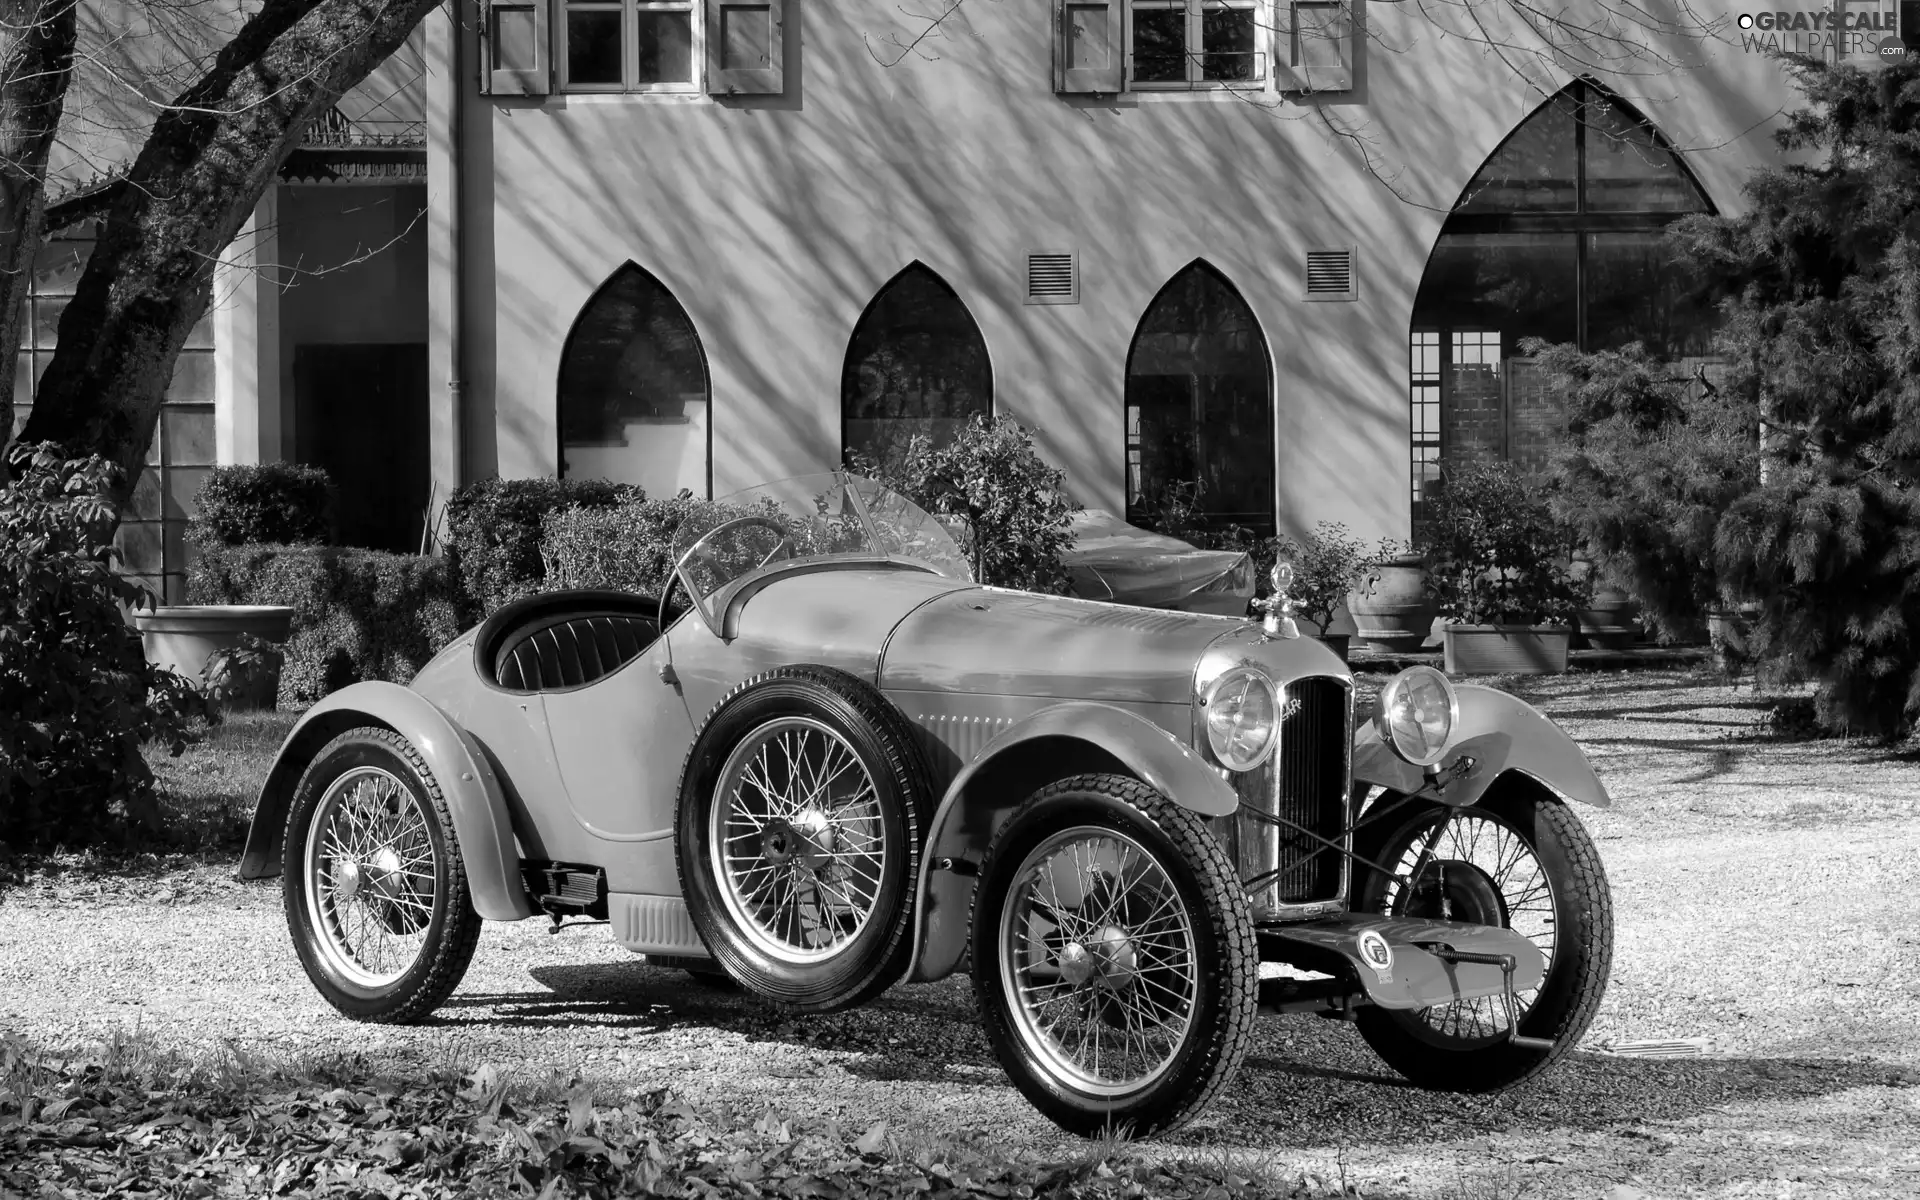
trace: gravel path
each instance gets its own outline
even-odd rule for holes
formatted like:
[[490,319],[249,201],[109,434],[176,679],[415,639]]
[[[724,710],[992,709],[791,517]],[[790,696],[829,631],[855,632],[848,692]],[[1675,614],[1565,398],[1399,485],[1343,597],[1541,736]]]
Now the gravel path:
[[[1920,930],[1911,901],[1920,854],[1920,764],[1869,747],[1756,741],[1741,736],[1760,714],[1752,693],[1662,675],[1564,677],[1526,688],[1587,746],[1618,802],[1611,812],[1582,811],[1602,849],[1618,906],[1618,955],[1608,999],[1583,1051],[1520,1093],[1487,1099],[1419,1093],[1390,1076],[1348,1027],[1311,1017],[1267,1019],[1229,1097],[1169,1144],[1244,1148],[1326,1174],[1343,1157],[1352,1176],[1419,1195],[1474,1179],[1525,1181],[1547,1195],[1752,1195],[1920,1195]],[[548,935],[543,924],[489,925],[463,987],[430,1025],[400,1029],[352,1024],[334,1014],[309,986],[288,945],[276,883],[244,884],[207,867],[166,876],[46,883],[0,895],[0,1026],[56,1044],[138,1027],[164,1045],[233,1045],[285,1055],[348,1051],[581,1075],[621,1089],[669,1086],[697,1104],[728,1104],[859,1126],[882,1116],[916,1132],[1051,1148],[1063,1141],[1009,1086],[980,1034],[965,981],[899,988],[859,1012],[790,1020],[619,951],[597,927]],[[1706,1038],[1705,1057],[1660,1061],[1592,1052],[1615,1039]]]

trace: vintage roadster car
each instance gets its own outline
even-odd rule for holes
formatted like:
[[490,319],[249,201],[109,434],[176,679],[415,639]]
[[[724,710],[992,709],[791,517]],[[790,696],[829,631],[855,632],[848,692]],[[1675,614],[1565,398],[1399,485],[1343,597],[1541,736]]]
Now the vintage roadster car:
[[314,985],[340,1011],[365,1021],[417,1021],[449,997],[473,954],[482,920],[601,918],[621,946],[806,1012],[861,1004],[897,983],[937,980],[969,965],[985,1031],[1010,1078],[1043,1113],[1071,1131],[1163,1132],[1194,1116],[1236,1071],[1259,1014],[1308,1012],[1350,1020],[1391,1067],[1426,1088],[1484,1091],[1515,1085],[1563,1055],[1589,1025],[1609,975],[1610,895],[1595,849],[1565,800],[1605,806],[1609,799],[1577,746],[1520,700],[1415,666],[1385,684],[1370,719],[1354,720],[1354,682],[1341,660],[1291,627],[1282,566],[1266,621],[1177,613],[977,586],[949,533],[918,507],[873,481],[834,472],[696,505],[675,537],[675,575],[659,598],[610,591],[545,593],[504,607],[446,648],[409,686],[358,683],[311,707],[289,735],[263,788],[241,871],[249,879],[281,874],[293,944]]

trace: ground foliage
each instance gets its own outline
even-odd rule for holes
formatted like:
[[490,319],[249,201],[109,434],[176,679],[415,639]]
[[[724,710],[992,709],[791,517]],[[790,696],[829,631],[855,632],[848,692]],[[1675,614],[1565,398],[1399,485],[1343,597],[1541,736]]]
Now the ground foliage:
[[495,1066],[384,1073],[359,1057],[338,1057],[297,1067],[269,1064],[231,1046],[212,1061],[157,1051],[141,1037],[122,1033],[91,1052],[51,1053],[13,1036],[0,1041],[0,1192],[28,1196],[122,1194],[382,1197],[753,1197],[837,1200],[842,1197],[1163,1198],[1181,1200],[1359,1195],[1337,1185],[1219,1158],[1169,1158],[1140,1153],[1120,1140],[1092,1143],[1082,1156],[1059,1162],[901,1135],[881,1120],[859,1130],[791,1119],[770,1108],[756,1114],[699,1111],[663,1087],[610,1097],[573,1078],[518,1083]]

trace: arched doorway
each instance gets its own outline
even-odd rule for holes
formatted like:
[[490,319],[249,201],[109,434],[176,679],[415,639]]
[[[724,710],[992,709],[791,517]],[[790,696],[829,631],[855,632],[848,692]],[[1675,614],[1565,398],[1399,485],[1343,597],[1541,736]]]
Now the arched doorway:
[[1663,137],[1631,107],[1593,83],[1576,81],[1541,105],[1509,135],[1470,181],[1441,231],[1417,293],[1410,330],[1413,512],[1419,525],[1424,494],[1446,466],[1494,460],[1541,466],[1564,435],[1561,415],[1546,400],[1518,342],[1531,336],[1596,352],[1638,341],[1682,371],[1707,361],[1716,313],[1707,291],[1678,265],[1663,243],[1666,226],[1688,214],[1714,211],[1702,188]]
[[913,436],[924,433],[936,447],[949,441],[969,418],[992,414],[993,375],[987,346],[974,318],[952,287],[926,266],[916,261],[897,274],[874,297],[853,330],[844,364],[842,381],[843,461],[850,464],[862,456],[884,463],[898,460]]
[[641,485],[650,496],[671,497],[684,488],[704,497],[710,490],[710,380],[702,344],[686,311],[658,279],[630,261],[618,268],[584,305],[563,347],[557,392],[560,435],[560,473],[567,477],[604,479]]
[[1210,528],[1238,524],[1266,537],[1275,531],[1273,378],[1267,343],[1251,308],[1218,270],[1198,260],[1174,276],[1149,305],[1138,326],[1127,360],[1125,383],[1127,521],[1156,528],[1170,497],[1197,483],[1196,521]]

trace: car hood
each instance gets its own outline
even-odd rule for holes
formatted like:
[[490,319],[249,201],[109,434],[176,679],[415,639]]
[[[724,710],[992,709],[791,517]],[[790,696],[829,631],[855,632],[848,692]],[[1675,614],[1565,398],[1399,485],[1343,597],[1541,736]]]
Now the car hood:
[[1141,703],[1189,703],[1197,661],[1209,643],[1244,623],[1238,619],[1171,612],[990,588],[980,588],[934,598],[905,616],[886,643],[879,681],[887,691],[955,692]]

